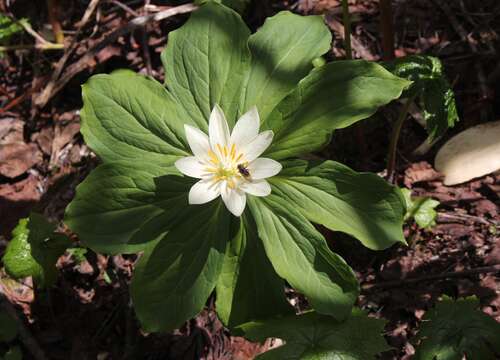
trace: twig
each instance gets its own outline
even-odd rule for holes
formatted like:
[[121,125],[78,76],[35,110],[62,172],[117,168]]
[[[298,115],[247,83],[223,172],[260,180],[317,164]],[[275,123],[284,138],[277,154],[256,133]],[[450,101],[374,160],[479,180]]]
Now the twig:
[[383,282],[377,283],[366,283],[361,286],[363,292],[368,292],[374,290],[374,289],[399,287],[407,285],[412,284],[429,281],[450,278],[456,278],[465,277],[471,275],[486,273],[493,273],[500,272],[500,264],[484,267],[480,267],[462,271],[448,272],[440,274],[430,275],[412,278],[408,278],[400,280]]
[[64,49],[64,45],[62,44],[44,43],[40,43],[42,44],[32,44],[16,45],[12,45],[0,46],[0,52],[4,52],[20,50],[32,50],[34,49],[43,51],[58,50]]
[[497,223],[493,221],[490,221],[481,217],[465,214],[454,214],[438,212],[438,222],[445,222],[441,220],[448,219],[454,221],[471,221],[476,223],[480,223],[486,225],[497,225]]
[[[354,36],[351,33],[351,43],[352,49],[354,49],[357,55],[361,58],[370,61],[375,61],[380,59],[375,55],[366,47]],[[342,39],[345,39],[345,33],[344,26],[337,20],[331,16],[327,15],[326,18],[328,24],[334,31],[340,35]]]
[[39,95],[35,101],[35,105],[39,107],[45,106],[50,99],[56,94],[79,72],[87,68],[88,64],[96,54],[106,46],[114,41],[121,36],[125,35],[140,27],[141,27],[150,22],[160,21],[176,15],[192,12],[198,8],[196,5],[189,3],[188,4],[177,6],[158,13],[141,16],[133,19],[126,25],[112,32],[101,41],[86,52],[78,61],[67,68],[65,72],[61,75],[59,79],[48,84],[44,91]]
[[[76,40],[81,31],[86,24],[89,20],[91,16],[96,9],[100,1],[101,0],[91,0],[82,18],[78,23],[77,27],[77,31],[66,51],[64,54],[54,67],[54,71],[49,82],[47,84],[43,91],[35,99],[35,104],[42,107],[47,103],[51,96],[53,89],[63,70],[66,63],[70,56],[71,56],[78,46]],[[39,101],[41,104],[40,106]]]
[[394,59],[395,52],[394,47],[394,39],[393,20],[391,0],[380,0],[379,4],[380,14],[380,22],[382,38],[383,60],[385,61],[389,61]]
[[349,10],[348,4],[348,0],[342,0],[342,8],[344,27],[344,40],[346,55],[347,60],[352,60],[351,34],[351,26]]
[[[148,24],[145,24],[143,28],[141,30],[141,43],[143,54],[144,61],[146,68],[147,74],[151,77],[153,72],[152,67],[151,58],[148,46],[147,32],[148,30]],[[149,13],[147,9],[147,5],[148,6],[150,1],[149,0],[145,0],[144,11],[144,15],[148,15]]]
[[48,12],[49,21],[52,27],[52,28],[56,42],[56,43],[61,44],[65,43],[64,42],[64,36],[63,32],[62,27],[58,19],[58,5],[57,0],[47,0]]
[[31,35],[42,44],[48,44],[55,45],[48,41],[35,31],[27,21],[19,21],[18,23],[22,26],[25,31]]
[[389,148],[387,164],[387,177],[389,182],[393,182],[395,173],[396,157],[397,147],[401,130],[405,119],[406,119],[411,104],[414,100],[415,96],[407,99],[401,110],[398,118],[394,126],[390,141]]
[[47,358],[36,340],[32,335],[22,319],[18,315],[15,309],[4,294],[2,289],[0,286],[0,305],[3,309],[17,324],[19,337],[22,342],[36,360],[47,360]]

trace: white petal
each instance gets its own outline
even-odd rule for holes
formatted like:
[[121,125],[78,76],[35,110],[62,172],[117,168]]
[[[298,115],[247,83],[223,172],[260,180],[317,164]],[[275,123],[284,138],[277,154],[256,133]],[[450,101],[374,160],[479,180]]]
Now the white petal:
[[248,168],[251,178],[255,180],[267,178],[273,176],[277,174],[281,171],[282,165],[278,162],[274,160],[266,158],[258,158],[249,164]]
[[192,156],[186,157],[180,159],[175,162],[175,167],[182,173],[190,177],[197,178],[203,178],[207,173],[204,169],[208,166],[202,162],[199,158]]
[[209,134],[210,144],[215,153],[216,149],[216,145],[218,144],[223,147],[224,146],[229,146],[230,134],[228,125],[224,114],[221,108],[216,104],[213,109],[210,116],[209,123]]
[[238,217],[243,213],[246,203],[246,196],[244,192],[236,189],[231,189],[227,186],[224,190],[224,187],[221,192],[222,199],[226,206],[229,211],[234,215]]
[[209,156],[210,147],[209,140],[207,135],[197,128],[193,127],[189,125],[185,125],[186,138],[192,151],[195,156],[201,159],[208,160]]
[[243,153],[245,161],[251,162],[257,158],[268,148],[272,141],[273,137],[273,132],[270,130],[261,133],[253,140],[245,146],[243,148],[241,151]]
[[269,195],[271,192],[271,188],[269,184],[266,180],[258,180],[256,181],[252,181],[246,182],[240,185],[240,189],[241,189],[247,193],[255,196],[259,196],[261,197]]
[[189,204],[203,204],[212,201],[220,195],[220,187],[218,183],[214,183],[209,180],[201,180],[192,186],[189,192]]
[[237,148],[241,148],[257,137],[260,125],[260,118],[257,109],[254,105],[249,111],[242,115],[235,125],[232,132],[230,142],[236,145]]

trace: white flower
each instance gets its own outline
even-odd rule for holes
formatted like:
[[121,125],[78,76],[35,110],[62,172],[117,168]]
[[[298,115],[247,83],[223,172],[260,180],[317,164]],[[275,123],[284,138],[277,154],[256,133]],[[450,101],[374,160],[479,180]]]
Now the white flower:
[[201,179],[191,187],[189,194],[189,204],[202,204],[212,201],[220,195],[228,210],[236,216],[240,216],[243,212],[246,204],[246,193],[257,196],[268,196],[271,192],[271,187],[265,179],[279,173],[282,168],[281,164],[274,160],[266,158],[257,158],[270,146],[273,136],[273,131],[265,131],[259,134],[260,120],[256,107],[252,108],[239,119],[235,125],[231,134],[224,113],[216,104],[211,113],[209,121],[209,137],[197,128],[185,124],[186,137],[194,156],[185,157],[176,161],[175,166],[182,173],[188,176]]

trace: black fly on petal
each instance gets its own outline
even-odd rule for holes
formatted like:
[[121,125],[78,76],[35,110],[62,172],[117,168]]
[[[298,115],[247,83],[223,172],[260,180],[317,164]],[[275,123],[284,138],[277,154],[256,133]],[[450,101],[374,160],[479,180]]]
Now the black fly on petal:
[[250,177],[250,173],[248,169],[245,165],[246,164],[238,164],[237,167],[238,171],[242,176],[246,178]]

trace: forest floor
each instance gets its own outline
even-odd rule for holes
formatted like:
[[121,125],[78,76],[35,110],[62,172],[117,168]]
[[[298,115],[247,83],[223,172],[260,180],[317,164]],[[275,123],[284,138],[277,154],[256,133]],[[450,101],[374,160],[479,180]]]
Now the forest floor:
[[[500,119],[500,3],[496,0],[473,1],[393,0],[396,55],[425,54],[440,57],[456,96],[461,121],[424,155],[414,155],[414,150],[427,139],[425,130],[410,116],[404,124],[398,150],[396,184],[412,189],[413,194],[439,199],[437,225],[429,229],[420,229],[413,223],[404,225],[408,246],[395,246],[384,251],[369,251],[345,235],[326,231],[329,243],[356,271],[363,289],[357,305],[388,320],[384,335],[393,350],[383,354],[382,359],[409,359],[414,352],[413,340],[419,322],[442,294],[458,297],[477,295],[483,311],[500,321],[500,209],[500,176],[499,172],[456,186],[444,186],[441,175],[433,167],[435,152],[453,135],[474,125]],[[65,32],[65,50],[41,51],[31,49],[7,53],[0,58],[0,257],[18,220],[35,210],[60,225],[66,205],[73,199],[76,185],[97,165],[98,160],[83,142],[79,130],[79,110],[82,106],[80,87],[92,74],[127,68],[164,80],[159,54],[165,46],[169,32],[181,26],[189,15],[181,14],[138,28],[130,27],[131,19],[168,8],[165,1],[92,1],[60,0],[58,20]],[[30,281],[13,281],[0,271],[0,289],[14,306],[27,316],[26,327],[36,344],[52,359],[249,359],[273,345],[271,341],[261,346],[231,335],[216,318],[211,299],[201,314],[171,334],[145,334],[140,329],[130,305],[128,287],[136,256],[105,256],[88,251],[84,259],[66,252],[58,261],[60,275],[56,285],[44,291],[34,291]],[[377,172],[383,176],[390,132],[399,104],[395,102],[369,120],[334,134],[331,145],[316,155],[343,162],[356,170]],[[254,31],[265,19],[281,10],[289,10],[302,14],[323,14],[334,36],[329,59],[345,57],[339,26],[342,22],[340,2],[336,0],[269,1],[254,0],[245,13],[244,19]],[[355,0],[349,2],[352,16],[354,56],[368,60],[381,61],[378,0]],[[21,0],[0,0],[0,11],[31,20],[32,27],[52,41],[46,5],[43,1]],[[33,43],[29,35],[24,35],[21,43]]]

